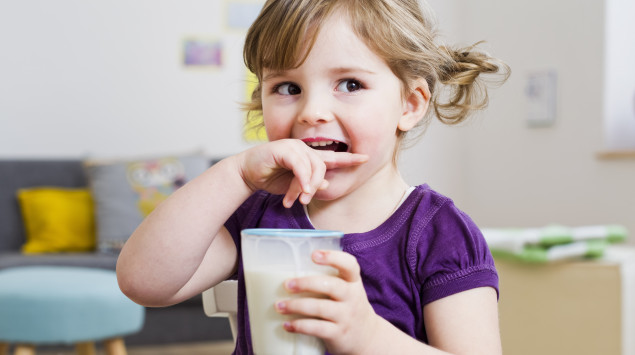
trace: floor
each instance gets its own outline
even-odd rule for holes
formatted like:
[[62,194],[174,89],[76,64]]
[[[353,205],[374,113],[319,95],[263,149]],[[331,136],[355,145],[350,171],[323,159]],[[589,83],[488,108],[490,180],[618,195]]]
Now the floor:
[[[128,355],[230,355],[234,348],[233,342],[229,341],[222,342],[199,343],[189,344],[168,345],[156,346],[127,346]],[[36,351],[36,355],[75,355],[74,349],[70,347],[66,350],[44,350]],[[105,355],[103,349],[97,349],[97,355]]]

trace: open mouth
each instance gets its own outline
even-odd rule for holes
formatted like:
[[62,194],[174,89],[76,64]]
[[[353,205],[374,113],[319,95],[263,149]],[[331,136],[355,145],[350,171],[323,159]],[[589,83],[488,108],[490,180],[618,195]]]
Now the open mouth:
[[342,142],[335,141],[331,140],[324,140],[308,141],[308,140],[304,142],[310,147],[317,150],[328,150],[336,152],[348,152],[348,145]]

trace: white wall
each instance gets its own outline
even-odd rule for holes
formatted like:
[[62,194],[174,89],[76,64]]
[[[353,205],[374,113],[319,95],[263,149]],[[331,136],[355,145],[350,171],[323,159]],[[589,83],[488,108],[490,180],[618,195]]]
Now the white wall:
[[[245,146],[241,139],[242,116],[236,103],[243,99],[242,34],[227,30],[223,19],[226,9],[225,1],[189,0],[185,1],[145,0],[126,1],[36,0],[23,1],[7,0],[0,3],[0,157],[46,157],[131,156],[191,151],[199,148],[212,154],[225,155],[238,151]],[[221,40],[225,47],[224,67],[220,70],[186,70],[181,63],[181,42],[183,37],[201,35]]]
[[[241,50],[242,35],[225,30],[222,19],[225,1],[116,0],[108,2],[69,0],[0,1],[0,157],[48,157],[127,156],[202,149],[212,154],[227,155],[247,147],[241,140],[242,115],[236,102],[242,100],[243,81]],[[600,223],[621,223],[635,235],[635,160],[600,161],[595,154],[604,149],[604,57],[605,1],[576,0],[516,2],[500,0],[432,0],[446,41],[466,44],[485,39],[485,48],[511,65],[513,75],[503,87],[492,91],[490,108],[463,127],[446,127],[435,122],[418,145],[404,153],[401,160],[405,176],[410,183],[429,182],[434,188],[449,195],[482,226],[541,226],[552,222],[573,225]],[[526,123],[525,79],[530,71],[552,69],[558,72],[557,117],[552,127],[529,128]],[[185,71],[180,63],[180,40],[187,35],[207,35],[224,40],[227,55],[223,71]]]
[[[485,39],[485,48],[508,63],[512,69],[512,76],[502,88],[492,90],[490,109],[456,133],[460,138],[441,142],[429,132],[422,145],[409,152],[408,158],[418,155],[423,158],[417,170],[411,170],[408,175],[414,179],[425,179],[441,186],[483,227],[532,227],[555,223],[575,225],[617,223],[624,225],[635,235],[635,160],[597,160],[596,153],[605,149],[604,132],[604,58],[605,1],[580,1],[576,0],[516,2],[500,0],[448,1],[460,4],[457,14],[459,37],[467,43]],[[531,72],[554,69],[558,74],[557,117],[552,127],[529,128],[526,122],[527,104],[524,93],[527,75]],[[466,183],[462,188],[446,188],[444,181]],[[463,146],[445,153],[449,146],[458,143]],[[452,174],[464,174],[462,180]]]

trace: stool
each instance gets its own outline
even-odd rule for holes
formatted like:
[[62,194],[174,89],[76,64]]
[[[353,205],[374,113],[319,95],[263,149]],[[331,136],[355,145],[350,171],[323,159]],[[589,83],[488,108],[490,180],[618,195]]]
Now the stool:
[[144,323],[145,309],[128,299],[118,288],[115,271],[77,267],[46,266],[13,267],[0,271],[0,355],[5,355],[8,351],[10,342],[15,344],[14,355],[34,355],[36,345],[53,344],[75,344],[78,355],[96,355],[94,342],[105,340],[104,349],[108,355],[126,355],[126,350],[122,337],[139,331]]

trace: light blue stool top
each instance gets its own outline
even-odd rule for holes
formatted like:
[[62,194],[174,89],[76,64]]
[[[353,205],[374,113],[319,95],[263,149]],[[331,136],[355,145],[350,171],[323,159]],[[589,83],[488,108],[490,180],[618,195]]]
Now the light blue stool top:
[[74,267],[44,266],[9,268],[0,271],[0,341],[13,343],[50,344],[72,343],[101,340],[131,334],[140,330],[143,325],[145,314],[145,309],[127,298],[119,289],[115,272],[109,270]]

